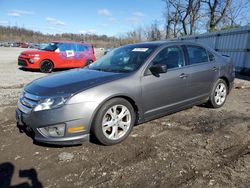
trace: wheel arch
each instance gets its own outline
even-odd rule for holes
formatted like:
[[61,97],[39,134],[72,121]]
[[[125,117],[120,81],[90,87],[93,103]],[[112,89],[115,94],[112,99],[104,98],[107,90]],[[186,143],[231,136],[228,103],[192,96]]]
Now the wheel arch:
[[92,127],[92,126],[100,108],[107,102],[113,99],[117,98],[121,98],[127,100],[132,106],[135,112],[136,118],[135,124],[137,124],[138,123],[140,118],[141,118],[140,115],[140,110],[139,106],[138,106],[133,98],[127,95],[122,95],[124,94],[120,95],[111,96],[107,98],[103,101],[98,106],[94,112],[92,117],[91,119],[90,126],[91,124],[90,131]]
[[46,61],[50,61],[53,65],[53,68],[55,68],[55,62],[54,64],[53,60],[46,58],[47,59],[42,59],[39,64],[39,68],[41,66],[42,62]]
[[221,79],[225,81],[227,85],[228,93],[229,91],[230,83],[228,78],[226,76],[222,76],[218,79]]

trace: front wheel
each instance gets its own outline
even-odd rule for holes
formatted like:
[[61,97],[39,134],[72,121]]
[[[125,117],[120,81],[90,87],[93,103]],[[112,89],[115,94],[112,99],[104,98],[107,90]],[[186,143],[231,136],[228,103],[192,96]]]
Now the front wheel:
[[226,100],[228,92],[228,88],[226,82],[224,80],[220,79],[214,84],[214,86],[209,98],[209,102],[211,106],[211,107],[215,108],[219,108],[223,106]]
[[40,71],[44,73],[51,73],[54,67],[53,63],[49,60],[45,60],[41,62],[40,67]]
[[134,110],[132,106],[127,100],[120,98],[114,98],[107,102],[102,106],[98,112],[93,125],[92,130],[97,139],[103,144],[106,145],[112,145],[117,144],[125,140],[128,136],[132,130],[133,126],[135,122],[135,114]]

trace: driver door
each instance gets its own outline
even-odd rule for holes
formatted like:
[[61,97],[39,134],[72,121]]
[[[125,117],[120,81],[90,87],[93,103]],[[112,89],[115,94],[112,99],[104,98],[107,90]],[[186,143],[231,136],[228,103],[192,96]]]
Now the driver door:
[[173,109],[178,108],[185,104],[187,98],[186,93],[187,83],[189,78],[189,74],[185,66],[184,56],[182,48],[179,46],[171,46],[165,48],[158,53],[151,63],[153,65],[158,63],[167,65],[167,72],[157,75],[153,75],[148,69],[142,79],[142,97],[144,102],[143,106],[145,115],[145,119],[153,117],[158,115],[165,114]]

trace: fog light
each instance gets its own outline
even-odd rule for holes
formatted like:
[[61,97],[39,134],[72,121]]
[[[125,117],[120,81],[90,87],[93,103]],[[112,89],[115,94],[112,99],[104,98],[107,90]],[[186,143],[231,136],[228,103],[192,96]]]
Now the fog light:
[[34,59],[29,59],[29,61],[32,65],[34,63]]
[[45,136],[54,137],[63,137],[65,132],[65,125],[63,124],[59,124],[61,125],[57,125],[41,128],[39,128],[40,132]]

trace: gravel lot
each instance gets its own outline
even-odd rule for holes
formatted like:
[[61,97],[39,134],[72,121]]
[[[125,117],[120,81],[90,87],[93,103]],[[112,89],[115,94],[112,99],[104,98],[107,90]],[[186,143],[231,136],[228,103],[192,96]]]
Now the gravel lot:
[[[106,186],[123,187],[239,187],[250,187],[250,81],[245,81],[237,78],[235,86],[223,108],[214,110],[201,106],[197,106],[135,127],[132,133],[126,141],[116,146],[107,147],[96,144],[94,142],[86,143],[80,146],[68,147],[54,147],[35,145],[31,139],[24,134],[19,133],[15,123],[15,107],[19,93],[24,85],[32,80],[47,75],[37,72],[19,70],[17,66],[17,56],[24,49],[6,48],[0,48],[0,125],[1,129],[0,136],[0,187],[5,187],[17,185],[28,187],[34,186],[39,187],[102,187]],[[102,53],[97,50],[97,56]]]

